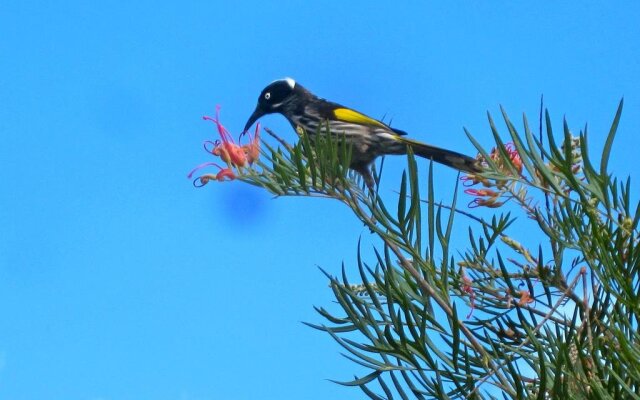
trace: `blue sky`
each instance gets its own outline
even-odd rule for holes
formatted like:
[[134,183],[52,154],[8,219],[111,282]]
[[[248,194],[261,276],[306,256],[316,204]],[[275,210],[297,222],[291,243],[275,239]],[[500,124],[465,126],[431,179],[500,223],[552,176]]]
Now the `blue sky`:
[[[304,326],[301,321],[322,322],[311,306],[331,306],[331,292],[317,266],[337,274],[343,261],[352,268],[358,239],[369,234],[339,203],[303,198],[278,199],[237,182],[194,189],[185,173],[207,159],[200,142],[216,137],[213,125],[200,119],[222,105],[222,120],[232,132],[239,132],[253,108],[260,90],[272,80],[289,75],[319,95],[359,109],[374,117],[386,117],[418,139],[473,154],[462,130],[463,125],[490,147],[486,110],[497,115],[501,103],[516,122],[523,112],[536,122],[541,93],[559,129],[563,115],[576,132],[588,122],[594,152],[600,149],[620,98],[625,95],[625,108],[610,167],[618,177],[636,173],[634,149],[640,145],[640,7],[637,2],[595,3],[466,2],[426,3],[416,1],[394,6],[381,2],[142,2],[17,2],[0,4],[0,288],[0,399],[205,399],[362,398],[362,393],[335,385],[326,379],[348,379],[364,372],[339,356],[339,348],[329,337]],[[437,198],[448,199],[456,174],[443,167],[436,167]],[[389,192],[398,184],[403,159],[389,160],[386,178]],[[262,122],[292,140],[294,136],[281,116],[268,116]]]

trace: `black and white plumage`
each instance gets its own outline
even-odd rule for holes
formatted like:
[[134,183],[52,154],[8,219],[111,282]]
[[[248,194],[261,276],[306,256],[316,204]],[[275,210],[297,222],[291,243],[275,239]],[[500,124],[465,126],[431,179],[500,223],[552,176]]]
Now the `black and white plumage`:
[[324,132],[327,126],[332,135],[344,136],[344,140],[352,146],[352,152],[350,168],[362,174],[368,186],[373,185],[369,167],[376,158],[383,155],[406,155],[408,146],[417,155],[465,172],[478,173],[481,169],[476,159],[462,154],[423,143],[406,137],[406,132],[393,128],[382,122],[352,109],[316,96],[291,78],[285,78],[273,82],[262,90],[256,108],[248,120],[244,130],[247,131],[261,116],[272,113],[281,113],[298,133],[306,132],[312,140],[319,130]]

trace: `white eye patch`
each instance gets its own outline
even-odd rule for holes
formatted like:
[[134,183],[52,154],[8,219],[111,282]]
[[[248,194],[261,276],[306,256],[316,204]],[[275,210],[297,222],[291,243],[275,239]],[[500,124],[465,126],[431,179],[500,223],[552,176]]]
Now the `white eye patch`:
[[268,93],[265,93],[264,98],[267,100],[269,100],[271,96],[270,92],[266,92]]

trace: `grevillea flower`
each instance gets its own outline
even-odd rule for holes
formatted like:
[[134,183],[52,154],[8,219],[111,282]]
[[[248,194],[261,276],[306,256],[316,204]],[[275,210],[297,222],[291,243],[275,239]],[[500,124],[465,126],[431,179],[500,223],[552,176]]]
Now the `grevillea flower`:
[[[501,206],[504,202],[498,200],[504,191],[505,182],[492,180],[473,174],[468,174],[460,178],[463,182],[463,185],[469,187],[481,183],[486,189],[467,189],[464,193],[477,197],[467,205],[471,208],[483,206],[483,207],[496,208]],[[497,167],[497,169],[507,175],[513,174],[508,162],[504,159],[498,148],[494,147],[488,156]],[[508,143],[504,145],[504,152],[508,155],[510,162],[515,168],[519,176],[522,172],[523,168],[522,160],[513,143]],[[482,155],[478,155],[477,159],[484,167],[488,167],[488,163]],[[494,186],[498,191],[489,189]]]
[[[219,118],[220,107],[216,106],[216,117],[214,118],[207,116],[203,116],[203,119],[211,121],[216,124],[220,137],[219,141],[214,142],[214,147],[211,151],[212,154],[219,157],[228,164],[238,167],[244,167],[247,163],[247,157],[242,147],[235,143],[231,135],[224,126],[220,123]],[[206,149],[206,144],[211,142],[205,142],[205,147]]]
[[499,207],[505,202],[497,201],[500,197],[501,193],[490,189],[474,189],[470,188],[465,190],[464,193],[472,195],[477,197],[469,203],[468,206],[470,208],[482,207],[495,208]]
[[[511,163],[517,170],[518,174],[522,174],[523,167],[522,160],[513,143],[509,142],[509,143],[504,144],[504,150],[508,157]],[[508,162],[503,158],[501,153],[497,147],[493,147],[490,153],[489,157],[493,163],[497,166],[498,170],[510,174],[511,170],[508,165]],[[482,155],[478,155],[478,160],[486,167],[488,167],[488,164]]]
[[520,306],[524,306],[533,302],[534,302],[534,300],[531,296],[530,292],[527,290],[520,290],[520,298],[518,302],[519,307]]
[[466,317],[467,319],[470,318],[475,308],[475,294],[474,290],[472,286],[472,280],[468,277],[464,271],[463,270],[462,280],[463,284],[462,285],[462,292],[463,292],[469,295],[470,299],[470,311]]
[[[518,174],[522,174],[523,166],[522,160],[513,143],[509,142],[504,145],[504,149],[508,156],[512,165],[516,168]],[[508,165],[508,162],[503,159],[501,153],[496,146],[490,152],[489,157],[496,166],[497,166],[498,170],[506,174],[511,174],[511,170]],[[474,174],[467,174],[461,178],[465,186],[471,186],[480,183],[486,186],[491,186],[491,183],[486,179]],[[485,168],[488,168],[489,164],[483,156],[479,154],[477,157],[478,162]]]
[[187,176],[190,180],[197,171],[209,166],[216,166],[220,171],[216,174],[204,174],[200,176],[195,178],[193,182],[194,186],[201,187],[207,184],[211,180],[216,180],[221,182],[225,180],[225,178],[230,181],[235,179],[235,174],[231,168],[224,168],[213,162],[207,162],[196,166]]
[[249,139],[250,139],[248,144],[242,146],[243,151],[244,150],[247,160],[250,166],[256,161],[257,161],[260,155],[260,123],[258,122],[256,126],[254,135],[249,134]]
[[224,168],[214,162],[206,162],[201,164],[196,167],[188,174],[188,178],[192,178],[195,172],[210,166],[214,166],[218,168],[219,172],[215,174],[204,174],[196,178],[193,182],[194,186],[199,187],[203,186],[212,180],[221,181],[236,179],[236,171],[233,169],[240,169],[257,161],[260,154],[260,125],[256,123],[256,129],[254,134],[249,136],[250,140],[248,144],[242,145],[235,143],[230,133],[221,123],[219,117],[220,108],[218,105],[215,117],[204,116],[203,119],[214,122],[220,135],[220,139],[213,141],[208,140],[204,142],[204,148],[206,152],[218,157],[228,165]]
[[[520,175],[522,173],[523,167],[522,160],[513,143],[506,143],[504,147],[508,155],[511,162]],[[496,148],[492,149],[491,158],[495,161],[500,160],[500,166],[507,170],[507,166],[500,157],[499,151]]]
[[499,193],[494,191],[490,189],[473,189],[469,188],[471,189],[466,189],[464,192],[471,195],[478,196],[487,196],[492,197],[499,196]]

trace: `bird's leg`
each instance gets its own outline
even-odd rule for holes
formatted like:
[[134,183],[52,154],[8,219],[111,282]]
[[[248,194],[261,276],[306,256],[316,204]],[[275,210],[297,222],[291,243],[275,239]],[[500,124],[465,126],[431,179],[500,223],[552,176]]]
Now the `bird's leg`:
[[[365,183],[368,189],[370,200],[374,202],[377,201],[375,185],[375,181],[368,165],[364,165],[356,166],[352,165],[350,168],[357,172],[362,176]],[[372,215],[368,217],[370,223],[375,225],[377,221],[375,217]],[[374,229],[369,226],[369,227],[372,234]]]
[[364,172],[362,172],[363,179],[371,194],[375,193],[375,182],[370,170],[367,167]]
[[351,165],[350,168],[357,172],[362,176],[365,183],[371,194],[375,194],[375,181],[368,165],[364,165],[360,164],[361,165]]

